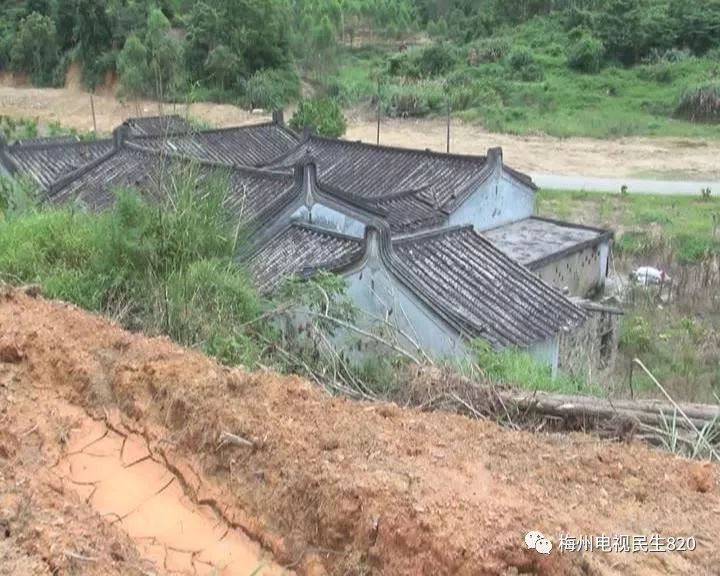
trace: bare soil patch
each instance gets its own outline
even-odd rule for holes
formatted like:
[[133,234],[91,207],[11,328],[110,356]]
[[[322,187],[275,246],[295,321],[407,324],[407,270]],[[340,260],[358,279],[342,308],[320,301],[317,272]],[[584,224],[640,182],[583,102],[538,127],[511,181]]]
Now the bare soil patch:
[[[509,431],[490,423],[442,413],[422,413],[389,405],[360,403],[328,396],[300,378],[227,369],[165,340],[132,335],[74,307],[6,290],[0,298],[0,344],[18,351],[0,364],[0,497],[14,499],[13,505],[1,504],[0,525],[11,525],[10,536],[0,537],[0,552],[17,564],[39,562],[85,574],[131,573],[127,566],[144,566],[155,558],[137,528],[112,518],[133,509],[138,496],[121,500],[104,497],[114,489],[92,470],[84,477],[81,465],[96,457],[95,467],[117,471],[119,456],[126,465],[148,453],[173,476],[169,517],[188,509],[201,518],[213,518],[262,546],[276,563],[304,575],[492,575],[530,573],[551,576],[578,574],[710,574],[720,561],[716,546],[720,520],[717,465],[702,466],[639,445],[605,442],[582,435],[544,435]],[[695,552],[655,554],[559,553],[557,545],[560,533],[694,536],[698,542]],[[522,539],[529,529],[544,531],[557,547],[548,557],[525,548]],[[27,512],[49,515],[44,539],[33,536],[37,521],[21,523]],[[92,480],[93,497],[66,484]],[[218,445],[224,431],[250,442]],[[94,559],[86,562],[62,554],[65,549]],[[188,573],[187,556],[177,559],[181,573]],[[28,496],[34,504],[29,508],[16,502]],[[133,440],[123,448],[117,442],[125,435]]]
[[[484,154],[489,147],[502,146],[506,162],[518,169],[528,172],[566,176],[575,175],[606,177],[635,177],[639,174],[682,174],[686,180],[714,180],[720,178],[717,159],[720,154],[720,141],[711,141],[665,138],[626,138],[615,140],[600,140],[585,138],[560,139],[543,135],[524,136],[490,133],[478,125],[455,121],[452,128],[451,151],[459,153]],[[80,89],[72,68],[67,88],[47,89],[24,87],[21,80],[7,76],[0,79],[0,114],[18,117],[34,118],[43,123],[55,122],[82,130],[92,130],[93,124],[89,94]],[[99,131],[109,132],[128,117],[164,113],[188,113],[193,117],[219,127],[247,124],[269,119],[269,114],[254,114],[235,106],[224,104],[200,103],[188,105],[160,105],[154,101],[121,102],[116,99],[112,78],[94,97],[97,127]],[[401,120],[383,119],[380,143],[399,146],[446,151],[446,127],[442,120]],[[376,125],[365,113],[351,114],[346,139],[376,142]]]

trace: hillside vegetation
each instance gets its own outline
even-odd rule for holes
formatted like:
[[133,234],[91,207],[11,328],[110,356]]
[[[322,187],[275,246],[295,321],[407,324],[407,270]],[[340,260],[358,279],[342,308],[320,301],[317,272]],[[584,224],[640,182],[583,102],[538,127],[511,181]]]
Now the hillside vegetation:
[[327,100],[345,108],[380,105],[385,115],[404,117],[453,114],[467,120],[481,121],[488,129],[518,133],[541,132],[561,136],[586,135],[600,137],[647,135],[717,136],[720,107],[720,0],[522,0],[517,2],[450,0],[207,0],[200,2],[165,0],[159,3],[123,0],[1,0],[0,68],[27,75],[36,85],[61,85],[70,63],[79,62],[88,88],[118,77],[124,98],[146,96],[169,100],[211,100],[238,103],[249,108],[273,108],[298,101],[303,96],[324,98],[321,108],[336,117],[337,113]]

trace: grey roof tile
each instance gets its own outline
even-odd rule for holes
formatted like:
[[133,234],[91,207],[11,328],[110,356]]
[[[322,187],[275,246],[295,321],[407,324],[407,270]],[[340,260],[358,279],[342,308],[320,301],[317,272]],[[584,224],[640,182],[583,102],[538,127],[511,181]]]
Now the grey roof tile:
[[229,179],[225,206],[234,217],[249,223],[262,219],[288,202],[298,194],[297,185],[293,175],[246,168],[217,165],[169,156],[153,151],[145,150],[130,143],[111,155],[75,173],[72,179],[49,191],[47,200],[52,203],[77,202],[95,210],[105,209],[114,202],[116,189],[133,186],[152,198],[162,191],[162,180],[171,172],[183,169],[196,171],[197,178],[202,179],[215,175]]
[[480,337],[495,347],[526,347],[553,337],[563,330],[573,328],[584,320],[585,314],[581,309],[525,268],[503,253],[470,227],[462,227],[415,236],[393,242],[394,256],[391,260],[391,267],[400,281],[457,330],[470,337]]
[[294,150],[270,163],[271,167],[290,166],[307,154],[312,155],[317,161],[319,178],[322,182],[330,184],[358,196],[376,199],[414,191],[432,207],[448,210],[464,200],[480,183],[490,176],[487,156],[467,156],[374,145],[312,136],[301,143]]
[[64,139],[58,140],[9,146],[3,152],[10,165],[5,162],[7,168],[14,172],[29,174],[42,188],[47,189],[56,181],[81,167],[113,152],[113,141],[108,139],[90,141],[68,142]]
[[305,224],[293,223],[254,253],[247,264],[260,292],[267,293],[277,288],[286,279],[294,275],[304,276],[310,272],[320,269],[334,270],[351,263],[364,253],[364,240]]
[[176,114],[159,116],[139,117],[128,118],[123,124],[129,128],[130,135],[137,136],[147,135],[148,136],[160,136],[172,134],[185,133],[192,130],[193,126],[182,117]]
[[532,267],[560,257],[569,252],[574,252],[606,240],[612,236],[611,232],[606,230],[537,217],[532,217],[483,232],[484,236],[505,253],[522,264]]
[[275,122],[211,130],[196,131],[183,134],[150,137],[142,136],[133,139],[143,147],[148,147],[211,162],[242,166],[258,166],[265,165],[273,159],[288,152],[298,144],[299,139],[293,132]]

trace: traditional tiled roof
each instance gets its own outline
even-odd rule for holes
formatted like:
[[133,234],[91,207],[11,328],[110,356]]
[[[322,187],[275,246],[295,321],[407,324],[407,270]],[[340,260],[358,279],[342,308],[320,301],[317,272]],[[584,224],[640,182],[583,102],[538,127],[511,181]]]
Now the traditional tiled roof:
[[68,142],[64,139],[35,143],[15,144],[4,149],[0,155],[0,159],[8,170],[15,173],[28,173],[42,188],[47,189],[60,178],[95,160],[113,152],[113,141],[108,139],[102,140]]
[[525,347],[550,339],[563,330],[573,328],[585,319],[583,311],[524,267],[503,253],[470,227],[458,227],[393,241],[391,254],[386,258],[397,279],[449,324],[463,335],[482,338],[497,348],[510,347]]
[[72,135],[66,135],[62,136],[50,136],[16,140],[13,145],[20,147],[21,146],[34,146],[39,145],[43,146],[51,144],[64,144],[78,142],[79,138]]
[[303,276],[319,269],[336,270],[351,263],[363,255],[364,247],[363,240],[302,223],[292,223],[252,255],[248,262],[249,269],[258,289],[262,293],[268,293],[275,289],[286,279],[294,275]]
[[479,184],[491,176],[496,163],[500,158],[500,152],[496,150],[490,152],[496,157],[459,155],[375,145],[311,136],[286,155],[273,161],[270,165],[276,167],[293,165],[302,156],[309,154],[317,159],[319,179],[357,196],[377,199],[402,193],[416,192],[418,198],[428,203],[430,207],[451,211],[471,194]]
[[135,139],[141,146],[165,150],[165,151],[206,161],[239,166],[258,166],[265,165],[273,159],[286,153],[297,145],[299,140],[294,133],[278,123],[266,123],[260,124],[211,130],[195,131],[183,134],[149,137],[139,137]]
[[384,210],[386,214],[386,218],[391,229],[394,234],[401,234],[441,226],[445,221],[447,217],[441,210],[434,208],[422,199],[418,197],[418,193],[412,191],[392,195],[375,202],[375,205]]
[[576,252],[605,241],[612,237],[612,232],[602,229],[537,217],[536,216],[486,231],[482,234],[497,247],[512,258],[532,269],[572,252]]
[[227,178],[228,182],[225,206],[234,217],[249,223],[262,219],[288,202],[299,193],[297,184],[293,175],[246,168],[233,167],[200,162],[170,156],[154,151],[146,150],[127,142],[123,147],[106,157],[75,172],[58,186],[53,187],[48,193],[47,200],[53,203],[76,202],[95,210],[103,209],[114,203],[116,189],[133,186],[151,197],[162,190],[162,180],[180,169],[196,170],[195,176],[200,180],[216,175]]
[[171,134],[186,133],[193,129],[192,125],[179,115],[174,114],[161,116],[139,117],[129,118],[123,124],[128,127],[130,135],[135,136],[147,135],[150,136],[162,136]]

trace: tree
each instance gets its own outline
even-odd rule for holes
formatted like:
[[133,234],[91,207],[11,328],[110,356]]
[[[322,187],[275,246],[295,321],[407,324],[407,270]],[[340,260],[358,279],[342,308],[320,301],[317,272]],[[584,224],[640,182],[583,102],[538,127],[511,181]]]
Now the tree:
[[145,46],[147,50],[148,66],[152,79],[153,95],[160,98],[172,93],[176,87],[178,72],[178,66],[180,58],[180,45],[170,34],[170,23],[161,10],[153,9],[149,14],[145,39]]
[[56,24],[56,31],[58,44],[60,51],[64,52],[71,49],[75,43],[76,19],[77,4],[76,0],[65,0],[57,2],[55,14]]
[[612,58],[626,65],[631,65],[638,61],[640,54],[641,38],[640,34],[642,17],[642,8],[639,0],[608,0],[606,6],[599,14],[597,20],[597,33],[605,46],[607,55]]
[[191,79],[195,81],[204,81],[207,77],[205,66],[209,55],[216,45],[221,44],[219,18],[218,12],[205,2],[197,2],[193,6],[186,20],[187,31],[184,52],[185,64]]
[[78,43],[78,51],[83,68],[83,78],[92,89],[101,81],[104,74],[113,62],[106,57],[112,47],[112,26],[106,10],[106,3],[102,0],[76,0],[76,25],[74,35]]
[[302,100],[292,117],[289,123],[290,127],[298,131],[308,129],[312,133],[335,138],[342,136],[345,132],[346,128],[346,121],[339,106],[336,101],[329,99],[321,99],[317,100]]
[[[290,41],[291,23],[289,6],[285,0],[207,0],[195,4],[187,19],[187,35],[185,41],[185,62],[191,78],[202,83],[218,78],[218,74],[228,83],[227,88],[241,88],[243,77],[262,70],[282,68],[290,63]],[[218,55],[232,55],[232,65],[220,65]],[[214,52],[221,46],[220,52]],[[207,70],[210,63],[212,70]]]
[[53,71],[58,62],[58,52],[54,21],[50,17],[34,12],[22,20],[11,49],[11,63],[14,70],[24,72],[30,72],[34,84],[47,85],[52,84]]
[[221,44],[213,48],[208,55],[206,63],[206,68],[210,76],[214,81],[223,90],[230,86],[237,85],[238,81],[242,76],[242,64],[237,54],[236,54],[226,46]]
[[150,75],[148,65],[148,54],[147,50],[139,38],[133,34],[126,41],[123,49],[118,56],[117,61],[117,67],[123,93],[131,97],[136,98],[145,93]]

